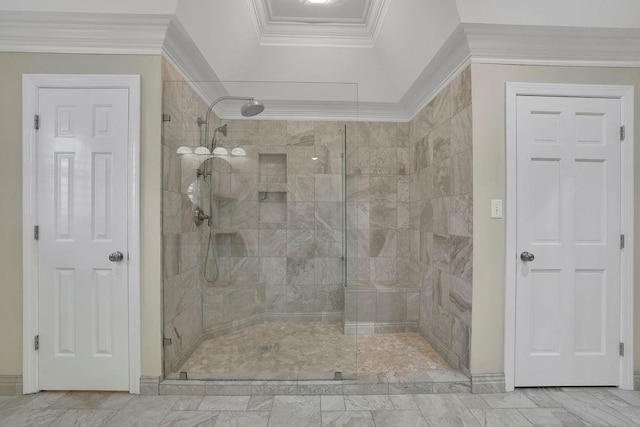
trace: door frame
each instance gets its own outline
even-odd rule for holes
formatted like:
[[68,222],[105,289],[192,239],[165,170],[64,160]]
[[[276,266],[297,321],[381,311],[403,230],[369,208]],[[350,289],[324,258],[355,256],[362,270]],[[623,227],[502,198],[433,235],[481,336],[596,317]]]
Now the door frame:
[[517,163],[516,104],[518,96],[546,96],[620,99],[621,103],[621,123],[626,129],[625,140],[621,142],[621,233],[625,235],[625,248],[621,252],[620,322],[621,326],[621,342],[625,342],[625,356],[620,358],[619,385],[620,389],[633,390],[634,363],[633,348],[633,315],[634,291],[633,287],[634,267],[634,104],[634,87],[618,85],[586,85],[507,82],[505,90],[506,96],[506,214],[505,278],[504,370],[506,391],[513,391],[515,379],[516,297],[517,263],[517,248],[516,244],[517,230]]
[[128,89],[129,127],[127,157],[127,198],[128,202],[127,217],[129,263],[128,268],[129,368],[129,393],[138,394],[140,390],[141,360],[140,303],[140,75],[79,75],[57,74],[23,74],[22,94],[23,184],[23,335],[23,394],[39,392],[38,368],[39,364],[38,353],[34,348],[34,338],[38,333],[39,308],[38,303],[38,247],[33,235],[37,217],[37,160],[36,153],[37,133],[34,127],[34,114],[38,114],[38,97],[39,89],[46,88]]

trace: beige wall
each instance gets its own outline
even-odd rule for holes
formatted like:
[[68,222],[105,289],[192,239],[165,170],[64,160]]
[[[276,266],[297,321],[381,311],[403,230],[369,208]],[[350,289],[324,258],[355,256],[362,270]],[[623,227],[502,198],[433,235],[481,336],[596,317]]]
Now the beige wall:
[[0,353],[0,375],[21,375],[22,371],[22,146],[22,73],[61,74],[141,74],[141,103],[142,107],[141,124],[141,240],[142,258],[141,271],[142,375],[161,375],[161,327],[160,204],[161,172],[161,103],[162,89],[160,56],[143,56],[0,53],[0,142],[3,152],[0,162],[0,219],[0,273],[0,324],[5,325]]
[[[532,66],[516,66],[472,64],[473,140],[473,197],[474,201],[473,230],[474,263],[473,268],[473,296],[471,370],[473,374],[503,372],[504,296],[504,264],[505,220],[490,219],[490,199],[505,199],[505,82],[526,82],[635,85],[635,125],[640,127],[640,69]],[[640,292],[640,266],[637,261],[640,257],[640,251],[636,251],[635,292],[635,371],[640,370]],[[640,189],[640,150],[636,150],[635,186]],[[636,207],[635,236],[637,241],[640,234],[640,223],[637,218],[640,211],[640,198],[636,197]]]

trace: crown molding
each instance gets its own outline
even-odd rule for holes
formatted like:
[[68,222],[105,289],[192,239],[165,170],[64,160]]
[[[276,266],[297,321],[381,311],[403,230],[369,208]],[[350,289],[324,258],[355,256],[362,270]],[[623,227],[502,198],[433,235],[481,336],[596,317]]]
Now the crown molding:
[[500,63],[509,64],[614,67],[640,67],[640,28],[626,29],[608,28],[525,26],[484,24],[462,24],[473,62],[478,63]]
[[160,54],[170,19],[170,15],[97,14],[42,12],[24,12],[2,11],[0,15],[0,51],[13,52],[81,53],[86,54]]
[[531,65],[584,66],[597,67],[640,67],[640,29],[578,28],[570,27],[522,26],[487,24],[461,24],[454,31],[399,102],[408,116],[412,118],[419,112],[470,63],[485,63]]
[[252,20],[260,44],[264,46],[307,46],[330,47],[372,48],[374,44],[389,6],[389,0],[372,0],[369,10],[363,24],[351,23],[316,23],[311,25],[307,22],[295,22],[273,21],[269,19],[269,12],[263,0],[247,0],[251,13]]
[[405,120],[411,120],[461,72],[470,64],[471,57],[463,27],[459,26],[455,29],[425,68],[403,96],[399,103],[405,115]]
[[[460,24],[398,102],[332,102],[264,100],[267,108],[259,119],[357,120],[378,121],[409,121],[462,70],[471,62],[476,63],[608,67],[640,67],[640,29],[624,29],[524,26],[481,24]],[[230,95],[223,84],[211,84],[220,80],[189,35],[175,16],[159,15],[101,14],[11,12],[3,11],[0,15],[0,51],[102,54],[162,54],[175,66],[204,101],[209,103],[221,96]],[[220,103],[214,110],[219,117],[233,119],[241,117],[235,108]]]
[[[456,28],[433,58],[398,102],[365,103],[331,102],[264,100],[268,108],[257,118],[264,119],[350,120],[373,121],[409,121],[418,113],[470,63],[489,63],[537,65],[640,67],[640,30],[554,27],[532,27],[485,24],[461,24]],[[182,28],[181,35],[182,43],[172,49],[183,56],[173,60],[189,81],[194,81],[193,85],[197,87],[199,81],[215,81],[219,80],[186,32]],[[230,119],[242,118],[236,109],[219,104],[215,111],[221,118]],[[204,99],[210,102],[217,97],[228,93],[200,90]],[[167,37],[168,43],[171,38],[173,26],[171,24]]]
[[[168,25],[166,36],[162,51],[163,56],[176,68],[190,86],[201,98],[205,103],[209,104],[219,97],[230,95],[221,84],[215,85],[210,82],[220,82],[219,78],[208,62],[175,15]],[[213,110],[220,118],[220,111],[217,105]]]
[[[399,103],[359,103],[354,98],[353,102],[300,101],[276,100],[263,100],[267,108],[255,119],[302,120],[356,120],[379,121],[407,121],[407,115]],[[194,91],[202,98],[205,103],[209,104],[219,97],[229,95],[218,77],[178,19],[174,17],[169,24],[163,49],[163,55],[178,71]],[[221,103],[214,107],[214,111],[220,119],[243,119],[237,108],[232,107],[227,104]]]

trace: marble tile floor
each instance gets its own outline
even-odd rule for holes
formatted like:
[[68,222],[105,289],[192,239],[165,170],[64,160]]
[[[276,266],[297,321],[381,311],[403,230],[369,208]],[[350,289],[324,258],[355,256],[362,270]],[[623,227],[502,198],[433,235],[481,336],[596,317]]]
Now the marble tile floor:
[[386,372],[421,372],[451,370],[446,361],[417,333],[405,333],[370,335],[344,335],[341,323],[300,322],[265,322],[234,333],[207,340],[201,343],[178,371],[167,375],[167,379],[178,379],[180,372],[186,372],[188,379],[200,380],[215,379],[267,379],[286,380],[309,379],[333,379],[335,372],[341,372],[346,379],[357,374],[372,374]]
[[640,426],[640,392],[622,391],[615,388],[555,388],[551,389],[520,389],[512,393],[484,395],[460,394],[317,396],[288,395],[262,396],[136,396],[120,393],[45,392],[26,396],[0,396],[0,426],[225,426],[267,427],[342,426],[399,427],[440,426]]

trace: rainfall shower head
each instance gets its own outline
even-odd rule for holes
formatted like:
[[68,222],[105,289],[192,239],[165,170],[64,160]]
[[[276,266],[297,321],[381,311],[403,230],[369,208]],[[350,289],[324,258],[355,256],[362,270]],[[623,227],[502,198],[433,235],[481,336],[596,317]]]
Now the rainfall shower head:
[[252,99],[250,101],[241,107],[241,112],[242,116],[247,117],[252,117],[257,115],[263,112],[265,107],[262,103],[256,100]]
[[[260,101],[258,101],[251,97],[223,96],[213,101],[208,108],[205,120],[198,119],[198,125],[206,124],[208,129],[209,124],[209,120],[211,112],[214,106],[220,102],[226,100],[243,100],[248,102],[241,107],[241,112],[242,116],[247,117],[252,117],[257,115],[263,112],[265,107]],[[226,136],[226,133],[222,131],[222,127],[226,129],[224,125],[218,130]]]
[[[205,119],[198,118],[197,122],[198,126],[205,125],[204,136],[204,141],[208,141],[209,133],[209,123],[210,115],[215,105],[224,100],[236,100],[249,101],[241,107],[241,114],[245,117],[252,117],[261,113],[265,108],[263,104],[251,97],[223,96],[213,101],[208,108]],[[212,146],[211,151],[215,148],[215,132],[221,132],[226,138],[227,134],[227,124],[216,128],[211,143]]]

